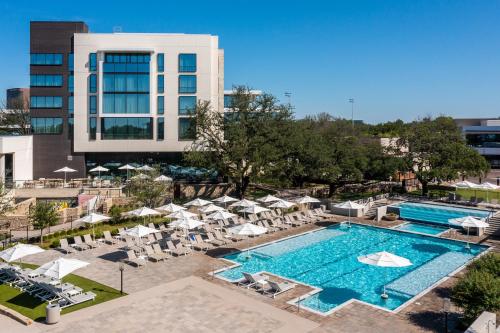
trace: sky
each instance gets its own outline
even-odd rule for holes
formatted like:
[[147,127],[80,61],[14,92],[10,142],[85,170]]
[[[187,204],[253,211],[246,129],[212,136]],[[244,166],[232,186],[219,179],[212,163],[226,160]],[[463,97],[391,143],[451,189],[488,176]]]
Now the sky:
[[219,35],[219,46],[225,50],[225,86],[228,90],[234,85],[244,85],[273,94],[284,103],[289,101],[283,94],[290,91],[297,118],[325,112],[337,117],[351,118],[350,98],[354,98],[354,118],[374,123],[398,119],[409,121],[426,116],[449,115],[455,117],[500,117],[500,0],[405,0],[283,1],[279,0],[225,1],[155,1],[92,1],[50,1],[0,0],[0,90],[29,85],[29,20],[84,20],[92,32],[113,32],[113,27],[120,26],[123,32],[176,32]]

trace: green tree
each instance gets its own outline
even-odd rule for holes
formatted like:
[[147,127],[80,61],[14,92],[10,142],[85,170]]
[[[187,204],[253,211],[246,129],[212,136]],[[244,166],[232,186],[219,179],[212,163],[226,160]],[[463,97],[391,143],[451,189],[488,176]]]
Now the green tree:
[[218,170],[221,175],[229,178],[235,183],[237,195],[243,198],[250,182],[260,176],[272,173],[281,162],[283,155],[282,147],[284,140],[283,135],[289,127],[289,121],[291,121],[291,114],[288,107],[279,104],[274,96],[267,94],[255,95],[246,87],[235,87],[232,102],[228,112],[222,113],[213,109],[209,102],[200,102],[194,111],[196,127],[196,139],[186,151],[184,156],[186,161],[192,165]]
[[134,198],[136,204],[152,208],[159,206],[164,203],[166,198],[171,194],[171,190],[172,184],[169,182],[157,181],[153,180],[160,174],[157,169],[142,175],[146,177],[137,176],[132,177],[128,185],[130,192]]
[[422,185],[422,195],[428,194],[428,184],[433,181],[441,181],[457,179],[459,175],[480,176],[488,172],[489,166],[485,159],[470,147],[467,147],[460,131],[451,117],[439,117],[435,119],[427,118],[411,123],[398,141],[398,146],[393,153],[401,157],[406,170],[414,172],[417,178]]
[[44,243],[43,242],[43,230],[48,227],[56,225],[59,220],[59,216],[56,207],[53,203],[47,202],[38,202],[34,207],[30,209],[28,218],[31,223],[36,229],[40,229],[40,244]]

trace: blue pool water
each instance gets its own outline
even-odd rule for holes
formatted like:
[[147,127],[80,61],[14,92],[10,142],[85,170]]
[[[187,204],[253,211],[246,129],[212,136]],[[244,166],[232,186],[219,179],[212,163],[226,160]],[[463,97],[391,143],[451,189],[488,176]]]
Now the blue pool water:
[[402,219],[405,219],[430,223],[434,223],[444,225],[449,225],[449,220],[455,218],[467,216],[472,216],[480,218],[486,218],[490,216],[490,212],[481,210],[464,208],[459,208],[442,205],[429,204],[406,202],[402,202],[394,206],[399,207],[399,214]]
[[[473,245],[470,251],[466,250],[463,243],[439,238],[367,226],[354,225],[350,228],[343,226],[334,226],[252,249],[252,256],[248,259],[245,251],[226,256],[226,259],[236,262],[240,266],[218,273],[219,276],[233,281],[242,278],[242,272],[255,273],[265,271],[320,288],[323,290],[301,301],[301,305],[321,312],[327,312],[353,298],[392,310],[398,307],[448,274],[452,272],[487,248]],[[381,251],[387,251],[408,258],[414,265],[404,268],[383,268],[366,265],[357,261],[358,256]],[[380,296],[384,284],[387,284],[389,299],[383,300]]]
[[409,222],[398,226],[393,228],[394,229],[398,230],[414,232],[423,234],[432,235],[438,235],[442,233],[447,230],[448,230],[448,228],[437,225],[434,226],[432,225],[417,223],[413,223]]

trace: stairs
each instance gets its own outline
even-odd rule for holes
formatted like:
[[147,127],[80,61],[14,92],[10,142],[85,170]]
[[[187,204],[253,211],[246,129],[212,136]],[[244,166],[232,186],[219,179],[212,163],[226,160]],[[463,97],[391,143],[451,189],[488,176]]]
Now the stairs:
[[500,213],[497,213],[490,218],[489,218],[488,222],[490,226],[485,230],[485,234],[489,235],[493,235],[500,236]]
[[377,208],[383,206],[387,205],[388,203],[387,199],[383,199],[375,201],[374,201],[372,205],[364,215],[367,218],[372,219],[376,217]]

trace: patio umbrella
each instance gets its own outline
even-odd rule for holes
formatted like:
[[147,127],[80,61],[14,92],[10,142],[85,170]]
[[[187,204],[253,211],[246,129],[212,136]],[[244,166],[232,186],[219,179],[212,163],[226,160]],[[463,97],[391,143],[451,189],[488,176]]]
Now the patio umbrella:
[[487,196],[487,202],[489,202],[489,191],[492,190],[496,190],[500,188],[499,186],[493,184],[488,182],[485,182],[476,186],[477,189],[481,189],[486,190]]
[[457,188],[470,189],[474,189],[474,196],[476,196],[476,190],[478,185],[476,184],[465,180],[465,181],[458,182],[453,185],[453,186]]
[[35,245],[19,243],[14,246],[4,250],[0,252],[0,258],[5,261],[8,262],[16,261],[28,255],[44,252],[45,250]]
[[224,205],[225,208],[227,204],[227,203],[234,202],[238,201],[238,199],[225,195],[223,196],[215,199],[212,201],[219,203],[223,203]]
[[237,201],[230,205],[230,207],[249,207],[254,206],[259,204],[257,202],[245,199],[244,199]]
[[273,208],[279,208],[288,209],[296,205],[296,203],[280,199],[281,200],[279,200],[268,206],[268,207]]
[[94,168],[89,170],[89,172],[98,172],[98,177],[100,181],[100,176],[101,172],[106,172],[110,170],[106,168],[101,166],[98,166]]
[[[385,251],[375,253],[361,256],[356,259],[360,262],[369,265],[381,267],[406,267],[412,265],[411,261],[407,259]],[[383,292],[381,295],[382,298],[387,299],[388,297],[386,290],[385,284],[384,283]]]
[[360,209],[365,208],[365,206],[349,200],[340,204],[336,204],[335,207],[344,209],[348,209],[349,218],[348,222],[349,228],[351,225],[351,209]]
[[131,170],[135,170],[136,168],[134,166],[127,164],[125,165],[124,165],[118,168],[120,170],[127,170],[127,181],[129,178],[129,171]]
[[180,219],[187,218],[193,218],[198,216],[198,214],[190,212],[186,210],[180,210],[167,215],[167,217],[172,218]]
[[162,175],[159,176],[154,179],[154,181],[159,182],[172,182],[173,180],[172,178]]
[[136,170],[145,171],[147,172],[152,171],[155,169],[147,165],[143,165],[143,166],[136,168]]
[[281,199],[276,197],[272,195],[265,195],[267,196],[260,198],[256,200],[259,201],[263,203],[270,203],[275,202],[281,200]]
[[121,234],[123,236],[128,236],[136,238],[141,238],[150,234],[158,232],[158,230],[151,228],[139,224],[129,229],[124,230]]
[[59,280],[76,270],[89,265],[89,263],[76,259],[69,259],[61,257],[55,260],[42,265],[33,271],[34,274],[39,274],[43,275]]
[[156,210],[159,210],[171,213],[174,213],[182,210],[186,210],[186,208],[175,204],[173,203],[169,203],[169,204],[161,206],[156,208]]
[[225,211],[217,211],[207,216],[208,219],[215,220],[226,220],[226,219],[235,217],[238,215]]
[[239,210],[239,212],[243,212],[246,219],[246,214],[258,214],[264,212],[270,211],[270,209],[263,207],[255,205],[244,208],[245,209]]
[[172,222],[171,226],[181,228],[185,230],[185,237],[187,241],[188,239],[188,231],[199,227],[206,224],[206,223],[195,219],[189,218],[183,218]]
[[456,218],[448,220],[449,223],[467,229],[467,241],[466,248],[470,248],[469,241],[469,228],[473,227],[478,228],[485,228],[489,226],[488,222],[487,224],[483,219],[481,219],[471,216],[464,216],[466,217]]
[[143,217],[143,225],[145,222],[145,217],[147,216],[160,215],[160,213],[155,210],[152,209],[147,207],[142,207],[125,213],[125,215],[141,217]]
[[140,173],[136,175],[131,177],[131,179],[138,179],[143,180],[151,178],[147,175],[142,173]]
[[307,206],[305,207],[310,207],[308,206],[312,203],[318,203],[321,201],[317,199],[306,195],[306,196],[297,199],[294,201],[298,204],[303,204]]
[[107,216],[95,213],[91,213],[75,221],[76,222],[81,222],[89,224],[92,224],[92,229],[94,238],[95,240],[94,224],[100,223],[107,220],[110,220],[111,218]]
[[203,213],[208,213],[218,211],[222,211],[226,210],[224,208],[213,204],[211,204],[202,207],[198,210]]
[[66,183],[67,173],[77,172],[75,171],[77,170],[73,169],[70,168],[66,166],[60,169],[55,170],[54,172],[61,173],[59,172],[63,172],[64,174],[64,184]]
[[208,205],[212,202],[199,198],[197,198],[184,204],[184,206],[195,206],[199,207]]
[[[242,236],[255,236],[263,234],[267,232],[267,228],[260,226],[255,225],[251,223],[245,223],[228,229],[228,233],[229,233]],[[250,256],[250,245],[247,249],[247,258],[251,257]]]

